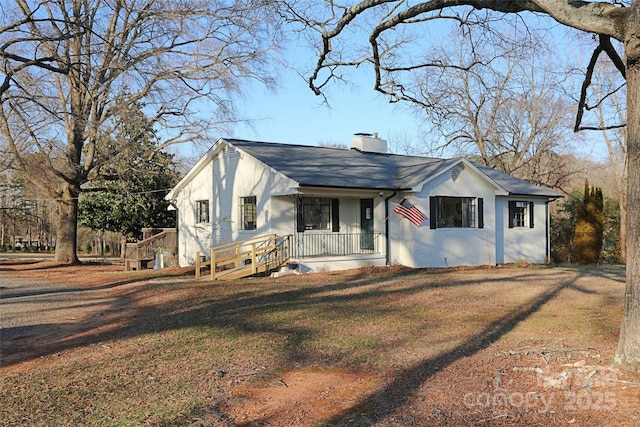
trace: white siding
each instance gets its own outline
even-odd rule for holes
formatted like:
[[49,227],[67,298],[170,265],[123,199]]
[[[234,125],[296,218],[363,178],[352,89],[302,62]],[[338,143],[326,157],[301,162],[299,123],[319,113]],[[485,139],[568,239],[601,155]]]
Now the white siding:
[[[534,210],[534,227],[508,228],[508,198],[504,196],[496,196],[497,188],[470,168],[459,169],[459,175],[454,182],[451,173],[447,173],[426,184],[419,193],[410,193],[400,194],[390,201],[391,259],[393,264],[400,264],[419,268],[432,267],[436,268],[472,265],[491,265],[523,261],[534,263],[545,263],[547,251],[547,233],[548,215],[544,199],[535,201]],[[478,207],[476,204],[476,225],[472,228],[430,228],[430,197],[437,196],[482,198],[484,207],[484,228],[478,228]],[[405,197],[427,216],[427,220],[418,228],[391,210]],[[530,198],[519,198],[516,200],[534,201]]]
[[280,235],[292,234],[295,230],[295,213],[294,209],[295,205],[293,196],[275,196],[271,198],[271,210],[270,219],[271,223],[270,226],[271,232]]
[[[415,246],[413,251],[416,267],[448,267],[464,265],[490,265],[496,263],[495,244],[495,196],[496,188],[470,168],[463,168],[461,164],[457,169],[459,174],[454,182],[451,172],[446,173],[423,187],[421,193],[417,194],[415,200],[423,208],[428,219],[416,232]],[[475,228],[444,228],[430,229],[430,222],[436,218],[430,218],[430,197],[438,196],[482,198],[484,203],[484,228],[478,228],[478,221],[479,207],[476,199],[476,207]]]
[[[504,219],[501,224],[496,224],[502,227],[502,232],[504,236],[504,242],[502,247],[503,257],[500,263],[512,263],[524,261],[540,264],[546,262],[548,241],[547,236],[548,213],[546,201],[534,201],[534,226],[533,228],[529,228],[528,224],[524,227],[509,228],[508,199],[500,199],[497,204]],[[509,200],[529,201],[533,201],[522,197],[518,198],[513,197]]]
[[215,239],[215,235],[211,221],[214,215],[213,212],[210,212],[210,222],[200,224],[196,223],[196,200],[209,200],[210,206],[210,211],[215,209],[213,205],[212,189],[213,185],[212,176],[212,164],[208,163],[194,179],[187,183],[178,195],[176,202],[176,206],[178,210],[178,242],[179,262],[181,266],[187,266],[195,262],[195,253],[196,251],[210,246],[212,239]]
[[[292,204],[289,209],[284,197],[271,199],[271,191],[280,192],[294,184],[290,181],[251,157],[239,152],[222,150],[184,186],[178,194],[177,204],[179,211],[179,261],[181,266],[186,266],[194,263],[196,251],[224,243],[276,232],[284,234],[291,232],[291,227],[284,227],[293,223]],[[256,196],[257,212],[257,230],[240,230],[240,197]],[[195,224],[195,205],[197,200],[210,200],[211,211],[210,224]]]

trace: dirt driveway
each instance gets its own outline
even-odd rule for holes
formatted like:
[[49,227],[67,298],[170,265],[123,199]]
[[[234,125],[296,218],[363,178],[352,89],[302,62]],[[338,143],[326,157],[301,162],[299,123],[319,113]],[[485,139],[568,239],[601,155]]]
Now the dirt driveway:
[[[122,266],[115,264],[95,264],[90,266],[61,267],[45,262],[32,263],[19,261],[0,264],[0,373],[9,366],[13,369],[21,369],[16,363],[49,353],[69,337],[78,342],[83,336],[117,326],[118,318],[129,316],[133,308],[127,295],[138,287],[150,282],[146,279],[137,280],[130,276],[121,278]],[[182,274],[183,270],[177,269],[169,274]]]

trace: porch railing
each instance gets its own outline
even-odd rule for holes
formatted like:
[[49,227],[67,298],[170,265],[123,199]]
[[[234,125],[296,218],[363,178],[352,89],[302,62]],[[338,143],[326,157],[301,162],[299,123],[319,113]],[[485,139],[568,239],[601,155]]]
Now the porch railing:
[[298,258],[328,256],[369,255],[380,254],[380,233],[324,233],[320,234],[314,233],[297,233],[292,236],[291,258]]

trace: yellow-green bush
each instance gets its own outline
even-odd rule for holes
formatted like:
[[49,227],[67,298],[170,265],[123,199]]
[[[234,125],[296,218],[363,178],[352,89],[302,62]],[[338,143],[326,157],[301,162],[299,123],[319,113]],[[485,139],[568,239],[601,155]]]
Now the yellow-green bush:
[[585,181],[585,188],[583,201],[577,206],[576,215],[575,236],[574,240],[577,260],[579,264],[597,264],[599,259],[603,244],[604,216],[604,206],[602,189],[593,187],[589,188],[588,181]]

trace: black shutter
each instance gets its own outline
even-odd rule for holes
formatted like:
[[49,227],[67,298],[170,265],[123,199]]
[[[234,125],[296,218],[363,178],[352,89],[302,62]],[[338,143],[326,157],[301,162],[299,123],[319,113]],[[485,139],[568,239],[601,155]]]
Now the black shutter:
[[430,229],[436,229],[437,227],[437,197],[431,195],[430,200]]
[[299,197],[296,200],[296,218],[297,232],[305,232],[304,215],[303,208],[304,210],[303,198]]
[[530,228],[534,228],[534,202],[529,202],[529,226]]
[[331,211],[332,231],[335,232],[339,232],[340,230],[339,207],[339,199],[331,199]]
[[478,228],[484,228],[484,203],[483,198],[478,198]]
[[515,201],[509,201],[508,204],[508,227],[513,229],[514,225],[514,215],[516,203]]

